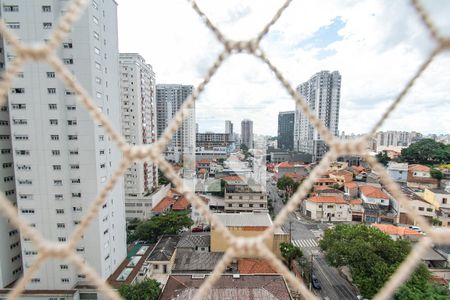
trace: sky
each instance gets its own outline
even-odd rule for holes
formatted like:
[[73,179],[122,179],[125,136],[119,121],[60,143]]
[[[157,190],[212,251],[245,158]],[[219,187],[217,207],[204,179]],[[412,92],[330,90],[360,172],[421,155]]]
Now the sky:
[[[347,133],[364,133],[370,130],[436,45],[408,1],[374,0],[361,1],[357,0],[329,1],[324,0],[304,1],[294,0],[279,20],[261,42],[261,47],[294,88],[321,70],[339,71],[342,76],[339,130]],[[157,83],[199,84],[223,47],[203,23],[187,1],[181,0],[151,1],[133,0],[118,0],[119,48],[121,52],[136,52],[141,54],[154,69]],[[271,72],[262,62],[248,54],[237,54],[230,57],[221,67],[208,85],[196,104],[196,117],[200,132],[210,131],[224,132],[224,120],[232,120],[236,132],[240,132],[240,121],[246,118],[254,120],[254,133],[269,135],[277,135],[278,112],[295,110],[295,103]],[[383,130],[418,131],[424,133],[450,133],[450,52],[439,55],[383,126]],[[234,40],[247,40],[255,37],[282,4],[282,0],[229,0],[225,1],[199,0],[198,5],[227,38]],[[450,36],[450,1],[442,0],[424,1],[424,5],[442,33]]]

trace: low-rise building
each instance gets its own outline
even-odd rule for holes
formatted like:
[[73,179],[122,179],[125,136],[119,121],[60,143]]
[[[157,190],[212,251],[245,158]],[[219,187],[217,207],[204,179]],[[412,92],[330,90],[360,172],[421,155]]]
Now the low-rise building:
[[389,206],[389,196],[379,188],[369,185],[361,185],[363,186],[359,186],[360,193],[360,197],[363,201],[365,203],[370,204],[374,204],[387,207]]
[[[425,218],[431,225],[432,219],[436,217],[436,213],[434,205],[431,204],[418,195],[411,189],[407,187],[403,186],[402,189],[403,194],[406,196],[409,202],[408,203],[415,211],[419,215]],[[413,225],[417,225],[417,220],[412,218],[408,213],[405,207],[406,206],[399,202],[399,218],[398,223],[403,224]]]
[[408,169],[407,186],[413,188],[424,189],[437,188],[440,182],[436,179],[431,177],[430,171],[431,171],[430,167],[422,165],[416,164],[412,164],[414,165],[409,165]]
[[350,198],[354,198],[358,197],[359,189],[359,187],[357,183],[355,182],[349,182],[344,184],[344,188],[345,194],[347,194]]
[[225,200],[225,212],[244,212],[263,211],[267,211],[267,193],[260,185],[256,184],[252,184],[248,182],[244,184],[240,181],[236,184],[226,184],[224,196]]
[[352,182],[353,180],[353,173],[349,171],[345,170],[336,170],[338,171],[333,171],[329,173],[329,177],[332,179],[335,179],[337,183],[341,186],[342,186],[346,183]]
[[165,235],[160,238],[147,260],[149,267],[150,276],[149,277],[158,281],[164,285],[167,280],[168,276],[171,272],[175,261],[176,253],[176,247],[179,241],[180,237],[175,235]]
[[391,161],[390,160],[387,167],[387,171],[391,178],[395,181],[401,183],[406,184],[408,176],[408,163],[399,163]]
[[424,200],[440,208],[449,209],[450,209],[450,189],[448,190],[440,188],[429,188],[431,189],[426,188],[423,194]]
[[304,214],[309,218],[316,221],[329,221],[327,222],[351,221],[352,218],[348,203],[340,197],[332,196],[317,196],[306,199],[303,203]]
[[286,175],[287,174],[296,174],[306,176],[308,175],[308,166],[305,164],[301,162],[288,162],[286,161],[281,163],[276,166],[276,169],[278,173],[278,178],[280,178]]
[[375,223],[377,224],[372,224],[372,227],[374,227],[387,234],[394,240],[401,239],[408,239],[412,241],[417,241],[422,235],[418,232],[409,228],[405,227],[402,227],[389,224],[381,224]]
[[[210,300],[239,299],[292,300],[291,295],[283,276],[277,275],[250,275],[235,274],[231,275],[222,275],[215,283],[204,299]],[[207,276],[203,275],[171,275],[168,280],[161,293],[159,300],[187,300],[192,299]]]

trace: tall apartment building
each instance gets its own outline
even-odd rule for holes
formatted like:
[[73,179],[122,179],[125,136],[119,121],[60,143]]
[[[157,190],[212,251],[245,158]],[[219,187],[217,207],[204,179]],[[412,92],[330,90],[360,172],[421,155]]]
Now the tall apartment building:
[[417,132],[395,131],[381,131],[376,133],[376,141],[377,147],[408,147],[410,144],[415,142],[422,138],[422,134]]
[[233,123],[229,120],[225,120],[225,133],[229,135],[229,139],[230,141],[234,141],[235,140],[234,131],[233,127],[234,127]]
[[[158,138],[162,135],[165,129],[178,111],[183,103],[193,92],[193,85],[167,84],[158,84],[156,87],[157,111],[157,130]],[[188,117],[184,120],[182,125],[173,136],[172,140],[166,152],[167,159],[178,163],[187,160],[189,156],[194,159],[195,155],[196,124],[195,119],[195,109],[191,109],[188,113]]]
[[294,138],[294,129],[295,111],[289,111],[285,112],[280,112],[278,116],[278,149],[293,150]]
[[[333,135],[338,136],[339,112],[340,99],[341,77],[338,71],[328,72],[330,71],[320,71],[313,76],[307,81],[301,84],[297,88],[297,92],[304,97],[309,106],[316,115],[331,132]],[[294,126],[294,149],[303,152],[308,153],[313,155],[313,160],[319,160],[326,152],[328,148],[322,139],[318,131],[309,121],[302,111],[296,108]]]
[[253,148],[254,143],[253,130],[253,121],[248,119],[245,119],[241,121],[241,143],[245,145],[250,149]]
[[[20,235],[17,229],[11,226],[8,220],[4,217],[0,217],[0,235],[3,241],[0,245],[0,289],[8,285],[17,280],[22,273],[22,257],[20,243]],[[10,129],[10,118],[8,105],[6,103],[0,106],[0,190],[12,204],[16,204],[16,195],[14,169],[13,152]],[[4,71],[5,60],[3,39],[0,40],[0,72]],[[4,15],[1,11],[0,15]]]
[[[123,134],[128,143],[135,145],[145,145],[154,143],[156,140],[156,122],[155,75],[151,65],[146,63],[144,58],[140,55],[136,53],[121,53],[119,57],[120,71],[121,104],[122,106],[122,126]],[[152,162],[134,162],[128,169],[124,176],[125,184],[125,200],[138,198],[158,187],[158,172],[157,165]]]
[[[15,80],[8,94],[9,128],[12,145],[10,149],[12,155],[1,155],[2,164],[13,163],[16,188],[18,214],[25,219],[49,240],[62,243],[66,241],[116,168],[122,155],[103,130],[78,102],[75,94],[56,75],[53,69],[45,62],[33,62],[24,66],[23,70]],[[117,3],[113,0],[96,1],[91,3],[82,17],[73,27],[69,35],[56,53],[91,96],[99,109],[112,120],[112,124],[121,133],[120,122],[121,112],[119,95],[117,21]],[[103,278],[107,278],[126,257],[126,238],[123,182],[119,181],[108,195],[96,218],[85,232],[76,250]],[[43,42],[55,26],[69,1],[57,0],[0,0],[3,21],[26,43]],[[88,279],[74,267],[63,260],[53,259],[46,261],[33,275],[27,290],[69,290]],[[29,240],[21,236],[21,252],[24,271],[28,268],[36,258],[37,252]],[[15,54],[8,44],[4,43],[5,66]]]

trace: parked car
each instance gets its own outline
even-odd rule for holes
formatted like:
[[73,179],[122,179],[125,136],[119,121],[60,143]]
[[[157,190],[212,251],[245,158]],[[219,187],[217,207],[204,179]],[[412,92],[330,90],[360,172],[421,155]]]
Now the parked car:
[[312,275],[312,285],[314,288],[319,290],[320,288],[321,290],[321,286],[319,281],[317,277],[313,274]]
[[190,230],[193,232],[203,232],[203,227],[201,226],[196,226],[198,227],[194,227]]
[[203,231],[208,232],[210,232],[211,229],[209,225],[208,225],[204,227],[203,230]]

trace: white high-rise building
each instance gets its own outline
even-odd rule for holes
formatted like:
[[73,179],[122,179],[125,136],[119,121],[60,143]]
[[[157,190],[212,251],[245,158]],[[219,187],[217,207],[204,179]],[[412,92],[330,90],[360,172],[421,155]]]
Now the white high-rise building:
[[241,121],[241,143],[245,145],[250,149],[252,149],[254,144],[253,127],[253,121],[248,119],[245,119]]
[[[167,84],[158,84],[156,87],[157,111],[157,130],[158,138],[162,135],[165,129],[181,107],[183,103],[193,92],[193,85]],[[166,152],[166,158],[171,161],[178,162],[189,162],[193,159],[195,160],[196,129],[195,114],[195,109],[191,109],[188,113],[187,118],[183,121],[182,125],[173,136]]]
[[[297,92],[303,96],[311,109],[316,115],[331,132],[333,135],[338,136],[339,112],[340,99],[341,77],[338,71],[328,72],[330,71],[322,71],[317,73],[309,80],[301,84],[297,88]],[[318,131],[310,122],[301,110],[296,107],[294,125],[294,149],[303,152],[308,153],[313,155],[313,160],[318,160],[325,154],[328,148],[322,139]]]
[[[20,243],[20,236],[18,230],[11,226],[6,218],[0,216],[0,235],[3,241],[0,245],[0,288],[3,288],[18,279],[22,273],[22,259]],[[13,204],[16,203],[16,196],[14,170],[13,151],[10,130],[10,119],[8,104],[0,106],[0,190]],[[4,72],[4,51],[0,51],[0,72]],[[0,39],[0,49],[3,49],[3,39]]]
[[[32,62],[24,66],[23,70],[15,80],[8,94],[9,125],[12,144],[11,151],[13,157],[18,213],[49,240],[57,242],[66,242],[118,165],[122,155],[106,134],[102,127],[97,124],[78,101],[76,96],[56,75],[53,69],[46,62]],[[121,132],[121,114],[119,86],[117,15],[117,3],[113,0],[97,1],[91,3],[81,18],[73,27],[70,33],[56,53],[91,96],[97,107],[111,120],[117,131]],[[83,256],[88,264],[105,279],[116,269],[126,256],[126,237],[123,181],[119,181],[107,197],[97,216],[85,232],[77,247],[77,253]],[[69,2],[62,0],[0,0],[3,21],[26,43],[43,42],[57,23]],[[26,287],[30,290],[62,290],[73,289],[77,284],[88,281],[84,275],[66,261],[51,258],[42,264]],[[36,258],[37,251],[31,243],[21,235],[23,270],[27,269]],[[16,53],[5,43],[3,51],[6,58],[12,58]],[[1,156],[2,163],[11,163],[11,156]],[[5,66],[10,62],[6,59]]]
[[[155,75],[151,65],[146,63],[144,59],[141,55],[134,53],[121,53],[119,58],[120,70],[120,79],[122,114],[122,126],[123,134],[127,142],[133,145],[142,145],[151,144],[156,141],[156,116]],[[133,162],[124,175],[125,185],[125,200],[132,199],[140,197],[156,188],[158,184],[158,174],[157,165],[152,162]]]

